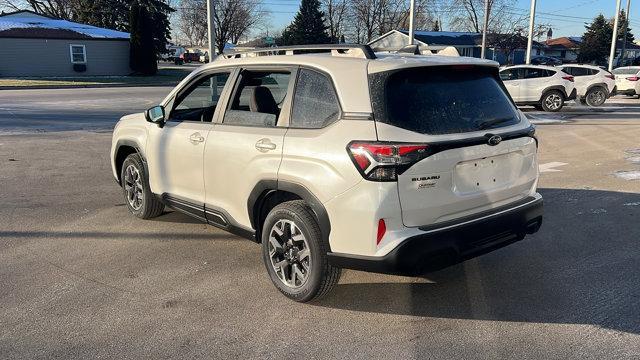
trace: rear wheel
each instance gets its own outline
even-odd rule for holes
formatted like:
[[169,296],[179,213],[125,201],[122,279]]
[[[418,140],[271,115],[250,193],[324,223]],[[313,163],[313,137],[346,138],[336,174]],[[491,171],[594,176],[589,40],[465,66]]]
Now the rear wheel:
[[585,101],[587,105],[597,107],[597,106],[601,106],[606,101],[607,95],[605,91],[602,87],[594,87],[588,91],[585,97]]
[[329,264],[327,254],[329,247],[327,242],[323,238],[313,212],[303,200],[296,200],[279,204],[268,214],[263,226],[262,239],[263,259],[271,280],[278,290],[290,299],[300,302],[305,302],[317,299],[329,293],[338,282],[342,270]]
[[560,91],[556,90],[551,90],[544,94],[541,100],[541,105],[544,111],[551,112],[556,112],[561,110],[564,104],[564,96]]
[[148,178],[140,156],[137,154],[131,154],[124,160],[121,172],[121,180],[125,202],[130,212],[139,218],[146,219],[156,217],[162,214],[164,210],[164,204],[157,199],[150,189]]

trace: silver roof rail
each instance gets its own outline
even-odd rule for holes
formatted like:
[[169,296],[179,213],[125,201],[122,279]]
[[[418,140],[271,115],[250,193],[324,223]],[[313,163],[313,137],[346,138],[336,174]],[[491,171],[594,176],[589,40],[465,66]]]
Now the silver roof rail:
[[224,52],[221,57],[226,59],[248,57],[268,56],[279,55],[291,55],[317,53],[331,53],[332,56],[358,57],[368,59],[375,59],[376,55],[369,45],[355,44],[320,44],[318,45],[309,45],[287,46],[264,48],[259,48],[251,50],[231,51]]

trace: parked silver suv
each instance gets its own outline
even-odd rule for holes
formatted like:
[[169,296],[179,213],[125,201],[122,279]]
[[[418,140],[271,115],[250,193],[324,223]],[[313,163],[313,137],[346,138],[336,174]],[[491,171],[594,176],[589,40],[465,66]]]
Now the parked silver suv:
[[538,177],[537,144],[533,127],[516,108],[500,80],[496,62],[460,57],[374,54],[368,46],[332,45],[263,50],[221,57],[193,72],[158,105],[147,112],[123,117],[114,129],[111,155],[113,174],[123,190],[129,211],[142,219],[162,215],[165,205],[230,232],[262,244],[264,264],[272,281],[283,294],[297,301],[309,301],[328,293],[339,280],[342,268],[397,274],[414,274],[446,266],[516,241],[538,230],[542,220],[542,198],[536,191]]

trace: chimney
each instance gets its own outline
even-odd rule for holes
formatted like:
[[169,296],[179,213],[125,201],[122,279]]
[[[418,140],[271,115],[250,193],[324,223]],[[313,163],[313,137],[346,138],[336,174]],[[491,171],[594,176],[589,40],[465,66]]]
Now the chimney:
[[552,28],[549,28],[548,32],[547,33],[547,41],[551,40],[553,36],[553,33]]

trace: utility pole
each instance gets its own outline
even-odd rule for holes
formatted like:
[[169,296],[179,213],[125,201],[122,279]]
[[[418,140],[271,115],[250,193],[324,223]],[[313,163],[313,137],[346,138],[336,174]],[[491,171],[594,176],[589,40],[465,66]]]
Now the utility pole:
[[208,24],[207,25],[209,45],[208,43],[209,61],[211,62],[215,59],[216,55],[215,48],[215,38],[214,17],[215,11],[214,4],[214,0],[207,0],[207,14]]
[[631,0],[627,0],[627,3],[625,11],[626,19],[626,23],[623,30],[623,42],[621,56],[620,61],[621,59],[621,65],[624,65],[624,61],[626,49],[627,41],[627,29],[629,25],[630,2],[630,1]]
[[484,59],[486,58],[486,44],[488,27],[489,19],[489,13],[490,9],[489,2],[491,0],[485,0],[484,22],[483,29],[482,43],[481,54],[481,58]]
[[409,45],[413,45],[415,41],[414,40],[414,16],[415,0],[410,0],[410,9],[409,30]]
[[533,35],[535,18],[536,0],[531,0],[529,30],[527,47],[526,56],[526,64],[530,64],[531,62],[531,54],[533,42]]
[[616,12],[615,16],[613,32],[611,48],[609,60],[609,65],[608,70],[611,71],[613,70],[614,56],[615,58],[616,43],[618,31],[619,19],[620,12],[621,0],[617,0],[616,5]]

